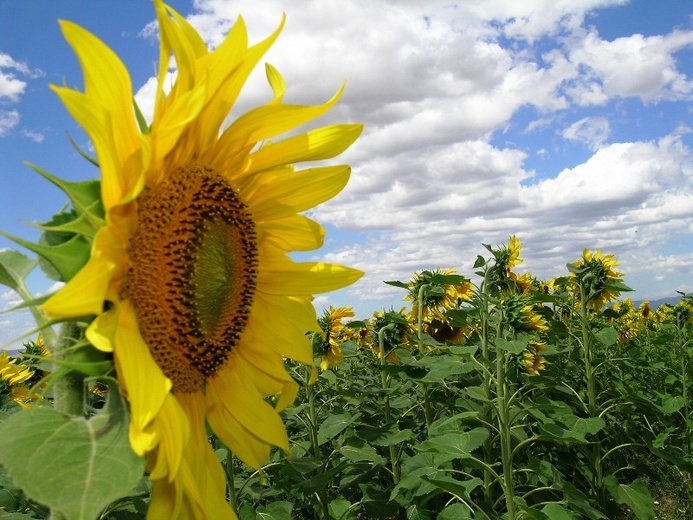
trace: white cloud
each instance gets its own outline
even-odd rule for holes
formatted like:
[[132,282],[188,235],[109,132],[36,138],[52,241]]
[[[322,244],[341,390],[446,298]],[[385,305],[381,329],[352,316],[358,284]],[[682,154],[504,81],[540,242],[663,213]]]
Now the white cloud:
[[604,40],[593,30],[576,43],[570,54],[570,60],[577,66],[587,67],[590,72],[582,82],[582,103],[590,102],[584,91],[591,91],[596,100],[603,100],[603,96],[637,96],[646,101],[653,101],[681,99],[691,99],[693,94],[693,82],[677,69],[674,53],[693,46],[693,31],[675,30],[669,34],[645,37],[639,34],[608,41]]
[[24,128],[21,130],[21,134],[26,137],[37,143],[40,143],[44,141],[45,137],[42,133]]
[[[382,0],[329,2],[313,0],[298,3],[285,0],[196,0],[191,22],[209,43],[218,44],[240,11],[247,23],[252,44],[274,32],[284,11],[288,19],[279,40],[265,58],[286,75],[288,102],[319,103],[328,98],[346,78],[348,82],[342,101],[321,123],[349,120],[366,122],[365,134],[341,159],[353,165],[352,180],[340,196],[312,212],[317,219],[368,237],[357,243],[334,242],[330,253],[318,257],[365,269],[367,276],[350,291],[360,299],[382,299],[398,293],[381,280],[406,279],[417,269],[454,266],[469,275],[475,256],[485,252],[479,243],[501,244],[516,232],[525,243],[526,268],[541,277],[565,272],[565,263],[576,259],[582,248],[603,248],[620,256],[625,270],[654,279],[666,265],[681,266],[673,271],[681,276],[693,263],[689,254],[663,253],[661,248],[693,233],[690,210],[693,199],[692,150],[685,144],[686,130],[669,128],[660,140],[623,142],[617,134],[617,124],[597,110],[625,97],[644,102],[645,108],[662,101],[691,100],[692,83],[676,62],[676,54],[693,45],[693,31],[676,30],[660,36],[632,35],[609,42],[584,25],[586,17],[601,8],[626,4],[625,0],[472,0],[456,3]],[[494,136],[517,125],[527,137],[549,129],[551,135],[584,144],[592,155],[586,159],[567,159],[553,171],[533,172],[526,165],[532,156],[550,157],[552,167],[561,153],[545,141],[535,147],[494,144]],[[268,100],[271,94],[260,66],[239,100],[238,113]],[[135,95],[144,112],[151,115],[154,83],[148,82]],[[530,108],[534,121],[518,121],[518,112]]]
[[8,135],[13,128],[18,124],[20,119],[20,113],[16,110],[6,110],[0,109],[0,137],[4,137]]
[[562,131],[562,135],[565,139],[582,143],[590,149],[594,151],[600,148],[604,142],[608,139],[610,131],[610,125],[608,120],[603,117],[586,117],[577,121]]

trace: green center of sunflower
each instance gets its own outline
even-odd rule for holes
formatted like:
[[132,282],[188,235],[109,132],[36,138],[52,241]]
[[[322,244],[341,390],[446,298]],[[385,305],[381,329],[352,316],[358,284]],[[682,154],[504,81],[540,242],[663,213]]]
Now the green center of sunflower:
[[131,266],[125,284],[125,295],[132,301],[138,320],[140,332],[156,363],[172,381],[174,391],[194,392],[226,362],[247,324],[254,295],[257,272],[257,247],[255,224],[246,206],[228,181],[213,171],[197,165],[176,169],[157,185],[144,191],[138,199],[138,228],[130,243]]

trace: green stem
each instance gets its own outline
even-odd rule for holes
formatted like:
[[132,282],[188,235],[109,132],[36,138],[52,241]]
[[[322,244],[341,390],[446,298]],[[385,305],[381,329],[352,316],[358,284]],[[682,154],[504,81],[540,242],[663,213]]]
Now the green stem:
[[[598,417],[598,413],[596,389],[596,379],[594,374],[591,331],[589,329],[589,324],[587,308],[587,299],[585,293],[584,286],[580,283],[580,296],[581,302],[580,309],[580,313],[582,333],[582,344],[588,400],[587,405],[588,414],[590,418]],[[593,483],[593,488],[597,494],[598,502],[602,508],[604,505],[603,472],[601,451],[602,447],[601,439],[598,436],[592,445]]]
[[[56,410],[66,415],[80,417],[84,416],[83,396],[84,386],[84,377],[76,371],[69,371],[55,382],[53,386],[53,405]],[[58,344],[53,343],[53,356],[58,360],[64,359],[66,350],[82,337],[82,329],[74,322],[69,321],[63,323],[60,329]],[[50,516],[50,520],[67,520],[62,513],[52,510]],[[56,370],[61,366],[56,364]]]
[[[318,437],[317,416],[315,402],[315,396],[314,385],[307,384],[306,389],[309,405],[309,431],[313,454],[316,460],[322,460],[322,457],[319,445]],[[324,488],[317,492],[317,496],[321,507],[322,516],[323,520],[329,520],[330,517],[327,490]],[[322,465],[317,471],[322,471]]]
[[[83,416],[84,412],[83,403],[84,377],[79,372],[69,371],[55,382],[53,389],[53,405],[55,409],[66,415],[77,416]],[[54,349],[53,356],[59,361],[64,359],[68,348],[81,339],[83,333],[82,328],[74,322],[69,321],[63,323],[60,329],[58,344]],[[56,364],[56,370],[61,366]]]
[[[386,355],[384,341],[384,333],[394,328],[396,324],[390,324],[381,328],[378,332],[380,359],[380,364],[381,386],[384,392],[384,409],[385,413],[386,427],[389,428],[391,424],[391,413],[388,390],[390,382],[385,371],[386,361]],[[390,460],[394,485],[398,484],[400,479],[400,472],[397,454],[395,445],[389,445]]]
[[[417,319],[417,333],[419,354],[423,355],[423,300],[425,293],[429,286],[429,284],[424,284],[419,289],[417,297],[418,312]],[[422,384],[424,396],[424,413],[427,430],[428,432],[430,430],[430,426],[433,421],[433,415],[431,410],[429,393],[427,384]]]
[[509,422],[509,414],[507,398],[507,390],[505,378],[506,366],[506,357],[505,352],[497,352],[496,361],[496,388],[498,407],[498,418],[501,447],[501,455],[503,470],[503,484],[508,520],[514,520],[516,516],[514,497],[515,497],[512,447],[511,442],[512,442]]
[[229,497],[230,506],[236,514],[238,513],[237,494],[236,495],[233,463],[233,459],[232,452],[227,448],[226,466],[227,486]]

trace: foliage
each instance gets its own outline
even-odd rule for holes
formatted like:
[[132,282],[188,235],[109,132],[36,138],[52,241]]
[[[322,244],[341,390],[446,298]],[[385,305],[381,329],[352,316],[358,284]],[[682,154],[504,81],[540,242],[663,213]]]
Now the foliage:
[[[629,298],[607,303],[628,289],[612,255],[584,252],[582,260],[568,265],[566,275],[546,282],[512,272],[520,262],[520,242],[513,236],[507,247],[487,247],[490,257],[478,256],[475,266],[476,283],[452,270],[423,271],[408,282],[387,282],[403,289],[412,309],[376,312],[370,320],[348,320],[354,315],[344,308],[326,311],[322,331],[307,331],[314,339],[317,366],[328,346],[341,352],[340,363],[325,363],[317,378],[303,365],[287,363],[293,377],[303,384],[295,405],[282,412],[292,442],[290,455],[276,451],[260,473],[246,468],[215,437],[210,439],[227,472],[229,500],[241,519],[335,518],[480,519],[555,519],[684,518],[692,514],[693,416],[690,406],[693,323],[693,297],[683,294],[680,304],[651,309],[647,303],[636,307]],[[57,506],[42,494],[61,461],[39,456],[47,471],[28,484],[17,464],[23,455],[0,455],[0,517],[47,518],[46,505]],[[140,519],[146,510],[149,488],[132,461],[128,477],[112,474],[114,494],[92,491],[81,475],[91,506],[89,514],[74,513],[67,518],[93,518],[104,506],[100,518]],[[108,383],[89,395],[99,405],[78,424],[88,434],[91,421],[105,421],[104,436],[120,435],[126,411]],[[28,450],[39,433],[12,426],[31,419],[4,392],[0,431],[24,436]],[[4,262],[7,281],[17,286],[27,262],[13,256]],[[72,357],[68,370],[99,367],[107,361]],[[102,450],[101,436],[89,436],[91,449]],[[16,363],[39,363],[37,350]],[[118,459],[128,461],[128,449]]]

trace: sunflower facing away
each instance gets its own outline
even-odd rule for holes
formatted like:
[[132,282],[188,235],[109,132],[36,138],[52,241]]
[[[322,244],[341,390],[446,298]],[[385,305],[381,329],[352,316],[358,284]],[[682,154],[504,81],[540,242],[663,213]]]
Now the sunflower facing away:
[[614,268],[620,264],[613,254],[606,255],[601,251],[590,251],[584,248],[582,256],[574,263],[572,277],[578,287],[583,286],[588,306],[594,309],[600,309],[608,302],[618,297],[621,290],[631,290],[621,282],[623,274]]
[[320,366],[323,371],[332,368],[337,368],[344,360],[344,356],[340,345],[345,327],[342,320],[346,318],[355,316],[353,309],[347,306],[337,308],[330,306],[329,310],[325,311],[323,316],[318,321],[324,337],[318,348],[321,361]]
[[[92,139],[101,172],[101,200],[106,217],[94,237],[88,262],[42,308],[49,317],[62,319],[95,316],[85,335],[96,348],[113,354],[119,382],[130,404],[130,444],[137,454],[146,455],[153,489],[148,518],[232,518],[234,514],[225,499],[225,475],[207,439],[206,424],[242,461],[258,469],[268,457],[271,444],[289,450],[288,438],[278,412],[292,401],[298,388],[282,364],[285,357],[312,365],[311,345],[303,331],[318,329],[311,295],[344,287],[359,279],[362,272],[333,264],[293,262],[286,253],[316,249],[322,245],[324,229],[301,213],[335,196],[345,185],[351,172],[348,166],[327,166],[295,171],[292,163],[333,158],[351,145],[362,131],[362,125],[333,125],[275,141],[270,140],[324,114],[335,104],[342,90],[322,106],[297,106],[283,103],[284,80],[269,64],[266,71],[275,99],[239,117],[226,128],[222,126],[250,72],[277,37],[281,28],[258,45],[248,46],[246,27],[240,18],[218,48],[209,51],[199,34],[173,9],[155,0],[160,36],[160,64],[154,114],[151,126],[137,125],[130,76],[119,58],[99,39],[74,23],[61,22],[63,33],[77,55],[84,73],[84,92],[62,87],[51,87]],[[171,53],[175,58],[177,77],[169,91],[167,75]],[[275,408],[263,397],[280,394]]]

